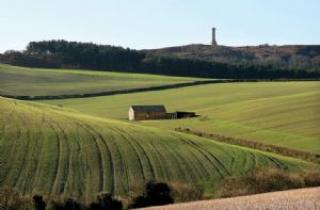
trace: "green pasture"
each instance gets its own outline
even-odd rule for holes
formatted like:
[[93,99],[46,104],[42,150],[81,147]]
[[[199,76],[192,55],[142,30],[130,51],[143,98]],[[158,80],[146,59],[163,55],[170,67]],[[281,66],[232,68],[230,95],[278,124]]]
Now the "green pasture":
[[213,84],[166,90],[121,95],[79,99],[56,100],[44,101],[46,103],[68,107],[89,114],[102,117],[118,119],[126,121],[128,109],[131,104],[163,104],[167,107],[168,111],[193,111],[200,115],[197,119],[167,120],[136,122],[134,124],[146,125],[160,128],[173,129],[178,127],[189,128],[200,131],[251,140],[320,154],[320,82],[246,82],[244,83],[233,83]]
[[164,76],[143,74],[123,73],[107,72],[87,70],[50,69],[30,68],[12,66],[8,65],[0,64],[0,95],[23,96],[46,96],[69,95],[89,93],[98,93],[117,90],[125,90],[133,88],[151,87],[163,85],[190,82],[196,80],[202,80],[197,78],[174,77]]
[[[109,192],[122,196],[129,196],[146,182],[152,180],[187,183],[193,185],[202,184],[208,192],[221,180],[227,176],[239,176],[262,166],[276,167],[291,171],[309,169],[317,166],[302,161],[244,148],[220,143],[203,138],[161,129],[132,124],[121,121],[85,115],[75,111],[64,108],[31,102],[24,102],[0,97],[0,188],[5,186],[18,189],[21,193],[39,193],[52,196],[59,195],[79,197],[89,200],[98,192]],[[120,119],[122,116],[119,110]]]

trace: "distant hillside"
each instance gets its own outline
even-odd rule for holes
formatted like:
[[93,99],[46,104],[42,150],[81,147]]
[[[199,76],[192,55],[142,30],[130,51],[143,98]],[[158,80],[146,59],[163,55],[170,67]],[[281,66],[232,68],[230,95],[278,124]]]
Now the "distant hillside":
[[65,68],[86,69],[91,69],[104,71],[109,70],[117,71],[182,76],[214,78],[251,79],[306,78],[320,78],[320,46],[295,46],[273,47],[266,46],[237,48],[231,47],[215,47],[204,45],[193,45],[155,50],[144,50],[140,51],[105,45],[99,45],[91,43],[71,42],[60,40],[50,40],[52,41],[30,42],[25,51],[8,51],[0,55],[0,62],[8,64],[32,67]]
[[186,45],[188,46],[173,47],[146,51],[149,55],[156,56],[162,56],[173,57],[183,59],[202,60],[202,61],[223,63],[232,64],[242,64],[265,65],[272,65],[281,68],[296,69],[300,70],[305,69],[308,71],[320,71],[320,45],[298,45],[276,46],[263,45],[257,46],[235,47],[220,46],[214,47],[210,45]]
[[178,85],[183,85],[192,84],[196,81],[203,81],[202,79],[187,77],[178,77],[131,73],[103,72],[99,71],[85,70],[56,69],[19,67],[15,66],[0,64],[0,95],[8,97],[27,98],[48,98],[52,97],[55,98],[78,97],[104,95],[115,93],[154,88],[174,87]]

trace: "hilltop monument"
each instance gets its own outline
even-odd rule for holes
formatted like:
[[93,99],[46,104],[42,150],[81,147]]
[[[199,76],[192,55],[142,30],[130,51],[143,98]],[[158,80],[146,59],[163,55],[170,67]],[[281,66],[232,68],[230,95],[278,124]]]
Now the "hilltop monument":
[[214,47],[217,46],[216,35],[216,29],[214,26],[212,29],[212,41],[211,45]]

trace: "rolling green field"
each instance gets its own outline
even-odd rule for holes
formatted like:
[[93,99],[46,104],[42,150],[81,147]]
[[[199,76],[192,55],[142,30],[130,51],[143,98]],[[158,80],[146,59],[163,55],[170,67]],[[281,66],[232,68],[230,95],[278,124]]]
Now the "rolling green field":
[[41,193],[45,195],[62,195],[79,197],[90,199],[96,192],[107,191],[119,195],[126,196],[147,181],[152,179],[165,181],[198,184],[211,183],[204,185],[206,191],[210,191],[216,183],[226,176],[235,175],[241,175],[257,167],[266,166],[281,168],[289,170],[301,170],[318,166],[298,160],[235,146],[219,143],[215,141],[176,132],[130,124],[125,122],[86,115],[67,109],[38,103],[24,102],[0,97],[0,187],[7,186],[16,188],[23,193]]
[[186,128],[191,128],[198,131],[246,139],[295,149],[320,154],[320,82],[258,82],[256,83],[235,83],[213,84],[167,90],[130,94],[111,96],[98,97],[86,99],[74,99],[46,101],[46,103],[63,105],[63,106],[75,109],[85,113],[102,117],[126,120],[128,108],[132,104],[164,104],[169,111],[181,110],[186,111],[195,111],[201,116],[193,119],[152,121],[136,122],[138,124],[171,129],[179,127]]
[[19,67],[1,64],[0,65],[0,95],[23,96],[47,96],[68,95],[90,93],[98,93],[117,90],[125,90],[133,88],[151,87],[170,84],[189,82],[196,80],[202,80],[197,78],[172,77],[164,76],[141,74],[120,73],[79,70],[55,69],[43,69]]

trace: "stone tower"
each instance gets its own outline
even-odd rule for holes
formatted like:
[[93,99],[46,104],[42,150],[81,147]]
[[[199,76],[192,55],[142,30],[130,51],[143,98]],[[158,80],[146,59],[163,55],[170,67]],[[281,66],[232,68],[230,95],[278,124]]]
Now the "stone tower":
[[212,46],[217,46],[216,37],[216,28],[213,27],[212,30],[212,44],[211,42]]

